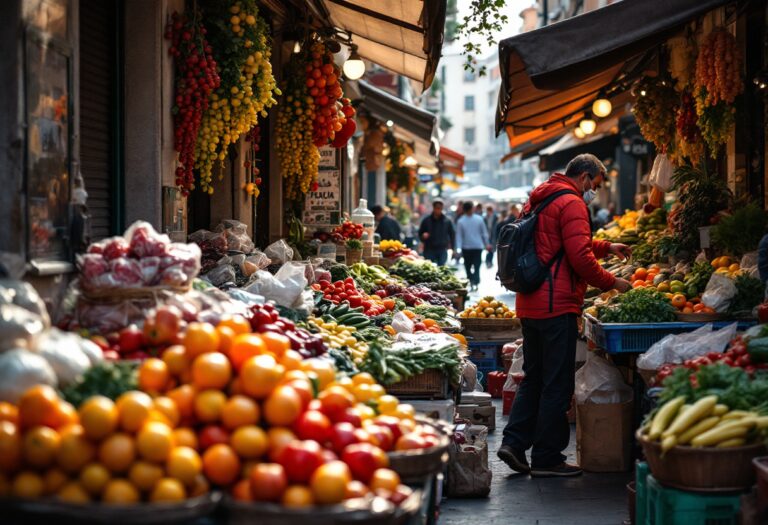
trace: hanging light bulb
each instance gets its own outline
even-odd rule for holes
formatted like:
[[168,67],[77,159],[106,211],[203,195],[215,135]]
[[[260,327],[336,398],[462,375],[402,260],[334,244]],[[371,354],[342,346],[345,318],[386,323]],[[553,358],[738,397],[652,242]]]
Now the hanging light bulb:
[[351,54],[345,62],[343,68],[344,75],[350,80],[356,80],[362,77],[365,72],[365,64],[361,58],[357,53],[357,48],[353,45]]
[[296,41],[294,46],[293,49],[293,53],[296,54],[300,53],[301,51],[301,45],[299,41]]
[[584,117],[579,123],[579,128],[585,135],[589,135],[595,132],[597,123],[595,121],[588,112]]
[[592,106],[592,111],[594,115],[601,118],[606,117],[611,113],[612,109],[612,105],[609,99],[602,96],[595,100]]
[[575,129],[574,127],[573,133],[576,138],[581,139],[585,138],[586,134],[584,132],[580,127],[576,127]]

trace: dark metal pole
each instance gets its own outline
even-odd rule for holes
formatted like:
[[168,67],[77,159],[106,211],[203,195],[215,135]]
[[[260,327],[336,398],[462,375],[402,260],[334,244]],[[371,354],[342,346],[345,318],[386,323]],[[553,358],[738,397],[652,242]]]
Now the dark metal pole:
[[542,0],[542,27],[547,26],[548,22],[548,0]]

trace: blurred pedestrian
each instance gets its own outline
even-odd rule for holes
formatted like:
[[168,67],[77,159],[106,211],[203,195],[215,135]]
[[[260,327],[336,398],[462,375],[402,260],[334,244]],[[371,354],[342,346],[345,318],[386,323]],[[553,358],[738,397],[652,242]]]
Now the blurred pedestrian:
[[463,214],[458,222],[456,236],[456,247],[458,251],[454,253],[456,258],[463,256],[466,273],[471,285],[469,290],[477,290],[480,280],[480,268],[482,261],[482,251],[491,249],[488,232],[485,222],[481,216],[474,214],[474,204],[470,201],[463,204]]
[[496,214],[492,205],[487,205],[484,220],[490,238],[489,240],[490,248],[486,254],[486,266],[490,269],[493,265],[493,259],[497,237],[497,225],[499,221],[498,217]]
[[418,235],[421,240],[424,244],[424,250],[423,254],[425,258],[441,266],[447,262],[448,254],[448,250],[454,249],[455,235],[455,231],[453,223],[443,214],[444,204],[440,199],[433,202],[433,208],[432,213],[424,218],[419,228]]
[[401,229],[399,223],[394,218],[389,215],[388,211],[384,209],[381,205],[375,205],[371,210],[374,215],[377,226],[375,232],[380,235],[381,240],[401,240]]

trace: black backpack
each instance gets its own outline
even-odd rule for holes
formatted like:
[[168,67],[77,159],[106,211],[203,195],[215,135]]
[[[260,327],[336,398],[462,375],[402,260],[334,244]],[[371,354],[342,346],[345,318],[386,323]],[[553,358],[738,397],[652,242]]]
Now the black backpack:
[[579,195],[573,190],[561,190],[549,196],[534,209],[530,210],[528,214],[522,215],[515,221],[504,226],[499,233],[497,245],[498,261],[498,271],[497,276],[503,286],[512,291],[520,293],[531,293],[537,290],[547,278],[551,280],[550,269],[553,263],[563,257],[565,249],[561,248],[545,265],[537,258],[535,247],[535,232],[538,216],[546,206],[562,195],[568,194]]

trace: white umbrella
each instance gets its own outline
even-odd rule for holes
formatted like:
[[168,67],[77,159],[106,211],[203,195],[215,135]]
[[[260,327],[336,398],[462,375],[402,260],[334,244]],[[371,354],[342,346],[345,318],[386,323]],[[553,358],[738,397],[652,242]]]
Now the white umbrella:
[[495,189],[484,185],[478,185],[458,191],[450,195],[451,198],[456,198],[460,199],[467,198],[495,198],[495,196],[499,191]]
[[533,188],[530,186],[524,186],[520,187],[512,187],[499,191],[493,196],[493,200],[500,202],[507,201],[524,202],[528,199],[529,193]]

